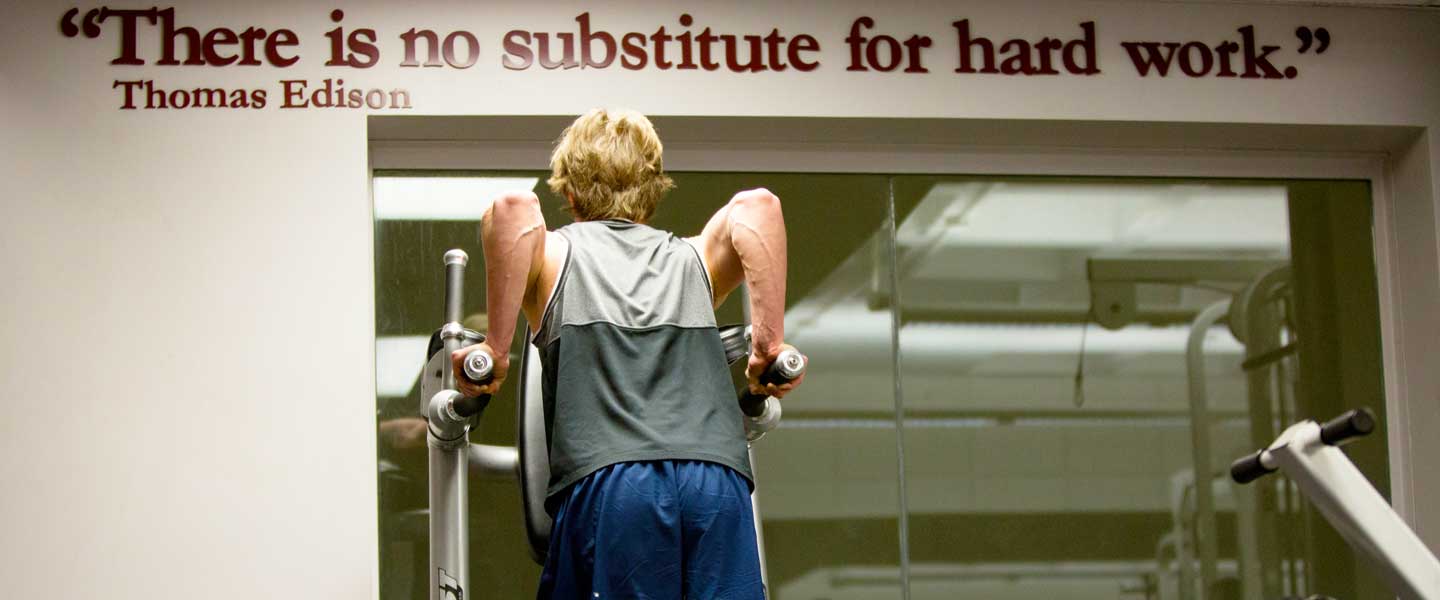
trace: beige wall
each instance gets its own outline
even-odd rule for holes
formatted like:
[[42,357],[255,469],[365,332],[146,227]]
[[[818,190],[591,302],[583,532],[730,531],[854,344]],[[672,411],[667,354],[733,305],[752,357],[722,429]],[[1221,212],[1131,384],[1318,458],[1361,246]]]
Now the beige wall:
[[[507,29],[571,31],[574,15],[591,7],[595,26],[615,31],[672,27],[681,9],[662,4],[418,3],[344,2],[347,26],[372,26],[381,33],[382,64],[366,71],[323,68],[330,5],[263,1],[177,7],[182,25],[292,27],[303,40],[295,67],[121,67],[107,65],[116,41],[113,24],[99,40],[61,37],[55,26],[67,5],[18,1],[0,7],[0,162],[5,168],[0,225],[0,364],[5,394],[0,406],[0,588],[6,598],[370,597],[376,570],[373,384],[373,281],[364,110],[119,111],[114,79],[148,78],[163,86],[266,87],[278,103],[278,78],[345,77],[347,84],[410,89],[418,114],[574,114],[596,104],[632,106],[655,114],[967,118],[1438,126],[1440,119],[1440,12],[1166,2],[966,3],[873,3],[690,5],[698,24],[732,32],[811,33],[822,41],[822,68],[810,73],[735,75],[718,72],[508,71],[500,68],[496,42]],[[1386,313],[1405,322],[1389,346],[1399,367],[1390,393],[1406,392],[1410,437],[1391,444],[1420,458],[1408,501],[1432,546],[1440,539],[1440,512],[1423,499],[1440,493],[1440,475],[1424,465],[1440,446],[1427,432],[1440,426],[1440,376],[1423,363],[1440,324],[1436,199],[1440,192],[1440,140],[1432,133],[1393,154],[1386,188],[1393,191],[1394,262],[1381,268],[1390,285]],[[1245,23],[1284,46],[1302,75],[1291,81],[1140,79],[1117,43],[1129,39],[1223,40]],[[950,21],[961,16],[991,38],[1077,35],[1080,21],[1096,20],[1103,73],[1093,77],[1011,78],[954,76]],[[926,75],[846,73],[844,39],[852,19],[868,12],[883,33],[926,33],[936,38]],[[485,48],[472,69],[400,69],[397,35],[412,26],[471,29]],[[1326,26],[1335,40],[1325,55],[1296,57],[1292,32],[1299,25]]]

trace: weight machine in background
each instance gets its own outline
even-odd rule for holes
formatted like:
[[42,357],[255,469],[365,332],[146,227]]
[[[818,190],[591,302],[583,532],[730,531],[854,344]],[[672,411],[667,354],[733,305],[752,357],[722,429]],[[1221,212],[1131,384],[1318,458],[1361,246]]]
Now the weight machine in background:
[[[1312,415],[1339,412],[1346,396],[1358,397],[1367,376],[1378,378],[1378,365],[1348,362],[1379,341],[1376,333],[1363,331],[1345,315],[1373,306],[1373,288],[1360,285],[1347,290],[1333,263],[1347,258],[1333,254],[1303,265],[1263,259],[1189,259],[1182,257],[1095,257],[1089,263],[1093,318],[1103,326],[1114,329],[1145,319],[1136,298],[1141,285],[1180,285],[1234,290],[1231,295],[1200,310],[1193,320],[1186,349],[1193,467],[1172,477],[1172,530],[1157,545],[1157,570],[1149,597],[1192,599],[1238,598],[1264,600],[1321,593],[1351,598],[1360,578],[1373,580],[1371,563],[1350,560],[1348,552],[1335,552],[1344,543],[1300,495],[1301,488],[1313,499],[1314,489],[1275,479],[1270,484],[1243,488],[1225,476],[1213,430],[1218,424],[1207,394],[1205,349],[1206,335],[1222,322],[1244,347],[1247,445],[1263,448],[1275,438],[1281,426]],[[1222,512],[1234,512],[1235,556],[1220,557],[1221,532],[1217,515]],[[1335,215],[1323,215],[1292,227],[1297,238]],[[1374,472],[1374,450],[1364,457]],[[1351,466],[1357,481],[1372,485]],[[1375,555],[1361,545],[1359,553]]]

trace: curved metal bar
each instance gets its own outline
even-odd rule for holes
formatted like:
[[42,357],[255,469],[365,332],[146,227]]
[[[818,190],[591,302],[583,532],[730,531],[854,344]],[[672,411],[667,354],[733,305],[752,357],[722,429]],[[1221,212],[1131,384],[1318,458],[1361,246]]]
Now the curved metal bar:
[[472,475],[481,477],[514,479],[518,477],[519,459],[519,453],[517,448],[513,446],[499,446],[480,444],[470,444],[468,450],[469,470]]
[[1227,298],[1203,309],[1192,324],[1187,341],[1186,356],[1191,419],[1191,434],[1194,454],[1193,464],[1196,511],[1195,546],[1200,559],[1200,580],[1202,593],[1207,594],[1216,580],[1216,565],[1218,560],[1217,533],[1213,493],[1213,473],[1211,452],[1210,421],[1205,376],[1204,344],[1207,333],[1230,312],[1230,302]]
[[[1269,269],[1239,293],[1233,312],[1243,312],[1243,330],[1240,335],[1245,347],[1245,359],[1251,361],[1280,347],[1279,324],[1274,308],[1276,290],[1290,284],[1292,270],[1288,264]],[[1279,526],[1281,494],[1273,485],[1255,488],[1252,499],[1256,523],[1253,540],[1260,565],[1260,582],[1246,581],[1247,588],[1258,584],[1262,598],[1278,598],[1283,591],[1282,579],[1285,575],[1282,565],[1283,556]],[[1252,446],[1262,447],[1274,439],[1276,414],[1272,411],[1274,374],[1271,369],[1254,369],[1246,372]],[[1289,572],[1292,591],[1302,591],[1297,569],[1292,566]]]

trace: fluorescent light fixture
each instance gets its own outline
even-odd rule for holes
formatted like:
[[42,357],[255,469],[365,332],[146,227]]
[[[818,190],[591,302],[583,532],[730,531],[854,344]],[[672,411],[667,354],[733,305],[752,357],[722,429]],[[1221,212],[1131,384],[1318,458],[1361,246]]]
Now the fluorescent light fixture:
[[383,336],[377,338],[376,353],[377,397],[406,397],[414,387],[424,366],[425,356],[429,341],[429,336]]
[[[1082,334],[1086,338],[1085,351],[1087,355],[1126,354],[1185,354],[1190,329],[1188,325],[1157,327],[1138,325],[1115,331],[1092,325],[1070,324],[988,324],[915,322],[905,324],[899,335],[904,352],[933,353],[938,356],[1013,354],[1027,355],[1044,354],[1079,354]],[[1242,355],[1245,348],[1230,333],[1227,327],[1215,326],[1206,332],[1205,353],[1209,355],[1225,354]]]
[[540,179],[533,177],[375,177],[373,181],[375,220],[384,220],[478,221],[497,194],[507,191],[534,189]]
[[945,182],[934,185],[896,231],[901,246],[917,244],[962,247],[1161,249],[1272,250],[1282,252],[1288,250],[1288,206],[1286,189],[1282,186],[1061,183],[1004,182],[991,184],[968,182]]

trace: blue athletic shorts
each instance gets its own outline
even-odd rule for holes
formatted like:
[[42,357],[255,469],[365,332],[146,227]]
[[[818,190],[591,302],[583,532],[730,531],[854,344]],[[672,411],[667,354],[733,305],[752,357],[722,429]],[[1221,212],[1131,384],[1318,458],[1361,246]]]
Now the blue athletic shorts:
[[760,571],[749,486],[741,474],[717,463],[698,461],[647,461],[618,463],[596,471],[564,491],[552,531],[546,564],[542,573],[538,595],[539,600],[761,600],[765,597]]

